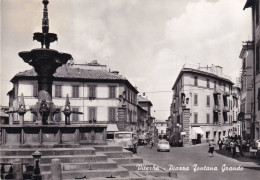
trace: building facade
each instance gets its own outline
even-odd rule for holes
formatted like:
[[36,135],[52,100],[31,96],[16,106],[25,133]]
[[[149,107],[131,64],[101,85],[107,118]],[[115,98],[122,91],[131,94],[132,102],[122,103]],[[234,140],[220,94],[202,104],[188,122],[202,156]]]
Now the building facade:
[[[127,79],[118,74],[118,72],[110,72],[104,69],[104,65],[100,65],[97,63],[90,63],[92,64],[78,65],[68,64],[58,68],[54,75],[54,79],[52,87],[52,99],[55,105],[64,107],[67,94],[69,95],[72,111],[78,111],[83,113],[82,115],[76,114],[71,114],[71,123],[87,123],[91,122],[100,123],[117,124],[119,130],[137,131],[137,97],[138,91]],[[10,109],[17,109],[20,96],[23,93],[27,110],[30,106],[35,105],[38,100],[37,76],[34,69],[22,72],[17,74],[12,78],[13,88],[9,93],[10,105]],[[35,121],[35,116],[29,112],[27,112],[24,117],[26,123]],[[61,113],[57,113],[54,118],[56,122],[64,123],[66,117]],[[14,122],[18,120],[18,113],[10,114],[10,118],[13,118]]]
[[167,139],[167,133],[166,135],[167,125],[167,121],[163,120],[157,120],[156,119],[155,124],[158,134],[158,138],[161,139]]
[[239,135],[240,131],[237,130],[237,119],[240,108],[239,93],[237,89],[233,91],[233,82],[228,79],[231,79],[222,74],[222,67],[213,65],[204,67],[193,65],[189,65],[185,64],[179,74],[173,86],[173,100],[171,106],[171,123],[167,123],[173,126],[167,128],[171,130],[171,135],[170,139],[182,140],[184,144],[205,142],[208,139],[214,139],[216,142],[219,138],[223,138],[229,136]]
[[252,8],[252,40],[251,42],[253,46],[252,45],[253,54],[252,60],[253,70],[253,83],[252,81],[253,89],[252,111],[252,113],[250,125],[250,137],[252,140],[256,139],[260,139],[260,22],[259,24],[260,16],[260,5],[259,0],[246,0],[245,7],[244,5],[244,10],[248,8]]
[[253,106],[253,78],[253,46],[252,42],[247,42],[247,43],[243,45],[241,52],[239,57],[242,61],[241,75],[240,79],[241,83],[241,111],[239,115],[239,119],[241,123],[241,129],[243,138],[250,139],[251,129],[252,116]]
[[151,115],[151,109],[153,105],[151,101],[150,100],[146,98],[141,96],[142,95],[138,95],[137,97],[138,105],[138,109],[137,107],[138,113],[138,133],[139,137],[144,137],[148,139],[154,138],[154,128],[153,123],[154,125],[154,119]]

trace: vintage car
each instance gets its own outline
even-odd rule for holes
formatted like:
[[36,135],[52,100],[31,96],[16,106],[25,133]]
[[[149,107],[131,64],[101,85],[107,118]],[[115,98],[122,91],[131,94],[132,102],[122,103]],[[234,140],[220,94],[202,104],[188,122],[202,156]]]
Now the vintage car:
[[160,151],[165,151],[170,152],[170,147],[169,142],[165,140],[162,140],[158,142],[157,149],[158,153]]
[[119,145],[123,147],[123,148],[133,152],[133,153],[137,153],[137,138],[136,134],[132,132],[121,131],[119,132],[115,132],[114,137],[114,141],[116,145]]

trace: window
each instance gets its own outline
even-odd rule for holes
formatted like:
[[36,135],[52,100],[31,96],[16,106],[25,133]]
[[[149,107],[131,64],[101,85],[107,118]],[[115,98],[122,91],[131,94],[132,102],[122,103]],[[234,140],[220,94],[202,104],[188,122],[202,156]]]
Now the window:
[[33,96],[36,97],[38,96],[38,84],[36,83],[34,84],[33,85]]
[[89,107],[89,120],[92,121],[96,121],[97,120],[96,117],[96,107]]
[[62,97],[62,92],[61,89],[62,91],[62,86],[60,85],[55,85],[55,97]]
[[56,122],[61,122],[61,113],[56,113],[58,114],[55,114],[54,118]]
[[210,106],[210,96],[208,94],[206,98],[207,98],[207,106]]
[[194,94],[194,105],[197,106],[198,104],[198,95],[196,94]]
[[96,86],[94,85],[90,85],[89,88],[89,98],[92,99],[96,98]]
[[78,98],[79,96],[79,86],[73,86],[72,89],[72,97],[74,98]]
[[257,0],[256,3],[255,7],[256,6],[255,10],[256,8],[256,16],[255,14],[256,18],[256,24],[260,23],[259,22],[259,0]]
[[198,77],[196,76],[194,76],[194,85],[197,86],[198,86]]
[[207,79],[207,88],[210,88],[210,81],[211,80]]
[[260,66],[259,60],[260,62],[259,55],[259,45],[257,45],[256,50],[256,73],[258,73],[260,69],[259,64]]
[[[72,121],[76,122],[79,121],[79,115],[74,113],[72,113]],[[72,107],[72,111],[79,112],[79,108],[74,107],[73,109]]]
[[109,122],[114,123],[116,120],[116,108],[110,107],[109,110]]
[[211,123],[210,122],[210,114],[206,114],[207,124]]
[[258,93],[257,97],[258,103],[258,112],[260,109],[260,88],[258,88]]
[[246,71],[246,58],[243,58],[243,62],[242,69],[244,71]]
[[206,132],[206,137],[208,140],[210,133],[210,132]]
[[198,123],[198,113],[194,113],[194,123]]
[[109,86],[109,98],[116,98],[116,86]]

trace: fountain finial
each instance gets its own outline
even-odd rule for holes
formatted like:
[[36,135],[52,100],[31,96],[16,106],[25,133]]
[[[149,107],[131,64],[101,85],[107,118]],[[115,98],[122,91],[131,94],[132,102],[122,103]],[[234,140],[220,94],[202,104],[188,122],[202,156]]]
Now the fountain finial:
[[44,5],[43,13],[42,26],[42,32],[44,33],[48,33],[49,31],[49,23],[48,14],[48,10],[47,6],[49,2],[48,0],[43,0],[42,2]]
[[38,33],[34,33],[33,40],[36,40],[41,43],[42,49],[45,46],[46,49],[49,49],[50,43],[51,43],[58,40],[57,34],[51,33],[49,33],[49,23],[48,14],[48,10],[47,6],[49,2],[48,0],[43,0],[42,2],[44,5],[43,13],[42,24],[42,33],[36,32]]

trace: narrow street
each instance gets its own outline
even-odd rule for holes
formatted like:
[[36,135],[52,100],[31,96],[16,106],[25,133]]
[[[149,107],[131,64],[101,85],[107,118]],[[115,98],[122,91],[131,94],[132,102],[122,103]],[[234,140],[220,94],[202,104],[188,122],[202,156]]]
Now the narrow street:
[[[139,147],[137,155],[145,159],[146,160],[156,164],[168,170],[172,167],[172,170],[176,172],[178,176],[189,180],[206,179],[216,180],[221,179],[221,180],[230,179],[243,180],[260,179],[260,169],[257,170],[245,168],[236,168],[240,166],[245,162],[240,162],[236,159],[235,159],[221,155],[215,152],[213,157],[209,157],[208,152],[208,144],[201,144],[196,146],[184,147],[171,147],[171,152],[158,152],[155,145],[152,150],[147,146]],[[222,172],[223,167],[233,168],[233,171],[226,170]],[[195,165],[199,168],[203,168],[206,166],[205,170],[194,170]],[[215,170],[206,170],[209,169],[215,168]]]

